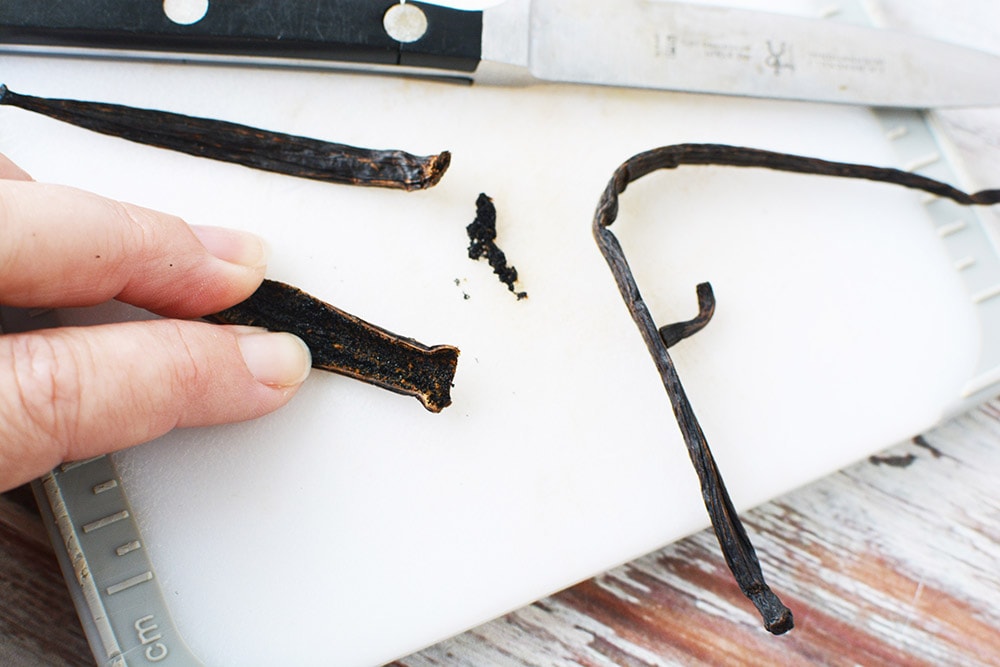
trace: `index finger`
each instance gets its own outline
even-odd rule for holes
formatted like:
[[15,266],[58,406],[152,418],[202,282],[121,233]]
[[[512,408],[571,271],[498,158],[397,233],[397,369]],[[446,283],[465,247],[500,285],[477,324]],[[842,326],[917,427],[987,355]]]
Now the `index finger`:
[[218,228],[193,228],[175,216],[112,200],[69,187],[16,180],[0,180],[0,303],[24,307],[90,306],[114,298],[172,317],[194,317],[221,310],[248,297],[262,281],[267,254],[260,239],[249,234]]

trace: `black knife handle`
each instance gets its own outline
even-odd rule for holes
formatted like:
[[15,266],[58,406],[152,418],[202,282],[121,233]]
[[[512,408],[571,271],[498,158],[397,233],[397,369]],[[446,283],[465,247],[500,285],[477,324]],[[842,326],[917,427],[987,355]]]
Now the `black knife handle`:
[[0,43],[56,47],[70,47],[149,52],[203,54],[379,64],[473,72],[478,64],[481,50],[482,12],[459,10],[414,2],[428,18],[428,28],[422,39],[403,45],[387,35],[383,26],[383,15],[399,0],[210,0],[205,17],[190,25],[179,25],[165,15],[161,1],[149,0],[1,0],[0,5]]

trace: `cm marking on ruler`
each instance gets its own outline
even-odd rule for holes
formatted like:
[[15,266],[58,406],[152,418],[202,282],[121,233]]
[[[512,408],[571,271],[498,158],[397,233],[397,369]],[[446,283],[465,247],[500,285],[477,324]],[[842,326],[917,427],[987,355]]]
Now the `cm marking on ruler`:
[[115,667],[152,663],[181,667],[201,666],[183,643],[171,618],[132,511],[128,504],[123,483],[110,459],[105,456],[64,464],[45,477],[40,486],[48,511],[51,531],[66,573],[71,571],[70,590],[83,614],[85,631],[100,663]]

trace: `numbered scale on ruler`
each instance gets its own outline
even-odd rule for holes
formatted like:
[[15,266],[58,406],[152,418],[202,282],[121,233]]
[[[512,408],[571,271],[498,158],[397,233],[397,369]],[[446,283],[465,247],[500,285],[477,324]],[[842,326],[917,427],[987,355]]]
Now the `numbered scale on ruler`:
[[110,458],[103,456],[88,460],[64,464],[35,483],[35,491],[54,544],[72,595],[99,664],[117,667],[129,665],[151,664],[183,667],[200,664],[191,654],[173,624],[119,477]]

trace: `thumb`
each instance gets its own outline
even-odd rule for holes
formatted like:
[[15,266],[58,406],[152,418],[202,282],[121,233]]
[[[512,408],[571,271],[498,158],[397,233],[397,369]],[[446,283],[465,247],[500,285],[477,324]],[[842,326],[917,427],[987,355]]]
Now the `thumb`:
[[0,383],[0,490],[14,487],[38,476],[63,461],[84,459],[148,441],[178,427],[209,425],[251,419],[273,411],[288,401],[308,374],[311,356],[301,340],[291,335],[246,327],[227,327],[199,322],[157,320],[77,328],[66,328],[0,336],[0,368],[5,369],[6,382]]

